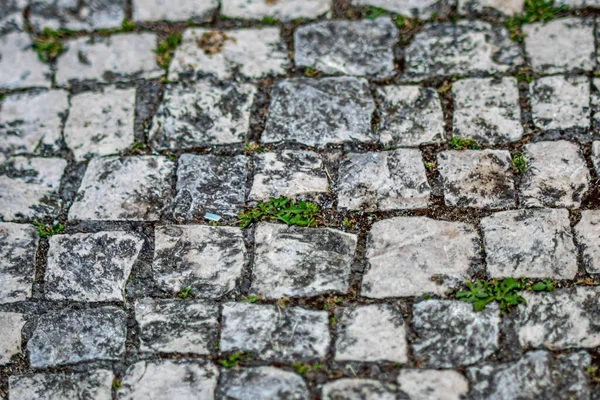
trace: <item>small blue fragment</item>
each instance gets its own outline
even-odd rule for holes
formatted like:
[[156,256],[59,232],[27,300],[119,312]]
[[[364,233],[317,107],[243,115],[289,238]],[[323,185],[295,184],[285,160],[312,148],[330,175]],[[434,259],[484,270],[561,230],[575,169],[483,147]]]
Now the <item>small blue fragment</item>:
[[211,213],[207,213],[209,212],[205,213],[204,218],[212,221],[216,221],[216,222],[220,221],[221,217],[221,216]]

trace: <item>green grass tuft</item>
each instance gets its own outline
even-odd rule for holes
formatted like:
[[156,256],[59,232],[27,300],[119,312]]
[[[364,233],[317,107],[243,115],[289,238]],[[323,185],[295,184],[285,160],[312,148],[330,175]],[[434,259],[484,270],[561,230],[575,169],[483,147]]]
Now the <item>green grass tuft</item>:
[[525,173],[527,166],[527,162],[523,154],[516,154],[512,156],[512,169],[514,173],[521,174]]
[[378,7],[372,6],[368,6],[370,7],[366,7],[365,12],[366,10],[366,16],[365,14],[366,19],[373,20],[377,18],[387,16],[388,12],[384,9]]
[[295,225],[305,227],[313,227],[317,225],[316,220],[320,213],[320,208],[315,204],[311,202],[301,201],[294,202],[283,196],[276,198],[270,198],[270,201],[258,203],[256,206],[241,212],[238,216],[238,221],[242,229],[248,227],[252,222],[259,221],[281,221],[289,225]]
[[185,300],[189,298],[191,296],[192,292],[192,287],[190,286],[191,287],[183,288],[181,289],[178,295],[179,298],[183,300]]
[[66,29],[60,29],[56,30],[46,27],[33,39],[33,47],[36,51],[39,59],[43,62],[48,63],[56,59],[63,51],[63,45],[61,40],[66,36],[72,34],[74,31]]
[[167,36],[165,40],[161,40],[158,44],[156,51],[155,49],[156,59],[158,65],[167,70],[172,59],[175,49],[181,44],[182,36],[180,33],[172,33]]
[[43,238],[46,238],[60,233],[65,230],[63,225],[59,223],[51,225],[45,225],[39,222],[34,222],[34,224],[37,228],[39,236]]
[[458,150],[464,150],[468,149],[473,150],[480,150],[481,148],[477,142],[475,140],[466,138],[452,137],[452,138],[449,144],[449,149]]
[[519,280],[512,278],[507,278],[503,280],[479,281],[474,283],[466,282],[467,290],[461,290],[456,293],[456,298],[459,300],[472,303],[475,311],[481,311],[490,303],[497,302],[502,314],[510,311],[515,306],[521,304],[525,304],[526,300],[517,293],[525,289],[524,279]]
[[555,18],[559,13],[568,9],[568,5],[562,5],[558,7],[554,7],[554,0],[525,0],[524,5],[524,12],[519,15],[515,15],[506,21],[505,26],[509,32],[510,39],[516,42],[522,42],[526,36],[521,29],[524,24],[529,24],[537,22],[547,22]]
[[241,361],[245,360],[247,357],[247,355],[237,352],[239,353],[234,353],[230,355],[226,358],[222,360],[219,361],[222,366],[227,369],[233,368],[234,367]]

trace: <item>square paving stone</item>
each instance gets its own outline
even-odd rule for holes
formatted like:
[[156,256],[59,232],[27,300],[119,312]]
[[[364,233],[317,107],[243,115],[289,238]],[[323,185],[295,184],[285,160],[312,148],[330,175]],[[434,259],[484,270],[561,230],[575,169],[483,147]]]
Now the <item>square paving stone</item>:
[[4,164],[0,164],[0,216],[6,221],[21,219],[29,219],[38,220],[57,217],[60,211],[62,204],[58,193],[63,173],[67,165],[67,161],[59,158],[27,158],[19,156],[7,158]]
[[243,29],[227,31],[210,30],[197,28],[190,28],[183,32],[181,45],[177,49],[169,69],[168,79],[174,81],[183,78],[193,78],[211,75],[223,80],[228,79],[237,74],[247,78],[260,78],[269,75],[280,75],[285,74],[289,61],[286,49],[279,28]]
[[209,304],[194,300],[165,300],[143,299],[137,301],[135,305],[135,316],[140,328],[140,351],[167,353],[170,352],[179,353],[210,354],[217,339],[219,326],[218,317],[218,304]]
[[319,311],[309,310],[298,307],[279,308],[273,305],[263,305],[243,303],[227,303],[223,305],[222,318],[222,328],[219,348],[221,352],[253,352],[257,357],[267,360],[292,361],[303,361],[324,359],[327,355],[330,341],[330,335],[328,329],[328,315],[326,311]]
[[511,41],[505,28],[499,27],[493,27],[487,22],[470,20],[453,23],[435,23],[426,25],[414,38],[405,50],[405,78],[409,80],[420,80],[443,76],[475,76],[488,75],[506,71],[511,67],[522,64],[523,58],[518,44]]
[[61,28],[73,30],[92,30],[104,28],[120,28],[125,16],[126,0],[85,0],[76,2],[60,0],[32,0],[30,11],[30,20],[36,30],[42,30],[45,26],[55,30]]
[[338,209],[381,211],[404,209],[423,209],[427,208],[430,195],[430,190],[421,153],[416,149],[400,149],[393,151],[366,153],[350,153],[340,163],[337,187],[338,197]]
[[21,335],[21,331],[26,321],[23,314],[8,312],[0,312],[0,366],[8,364],[12,356],[21,353],[21,344],[22,340]]
[[69,108],[68,93],[62,90],[49,90],[51,91],[17,93],[6,96],[0,103],[0,152],[8,155],[18,153],[31,153],[43,151],[53,152],[59,150],[61,140],[62,120]]
[[305,1],[289,0],[268,1],[262,0],[221,0],[221,15],[232,18],[251,19],[261,19],[265,17],[272,17],[284,21],[289,21],[300,18],[306,18],[313,19],[325,14],[329,11],[330,5],[330,1],[326,0],[303,0]]
[[569,212],[565,209],[536,209],[532,210],[517,210],[501,212],[492,215],[481,220],[481,227],[483,233],[488,273],[495,278],[515,277],[566,279],[573,279],[577,272],[577,251],[573,241],[569,218]]
[[437,159],[438,170],[442,179],[445,204],[449,206],[469,207],[487,209],[514,208],[516,204],[516,193],[512,171],[512,162],[510,152],[503,150],[467,150],[465,151],[445,151],[438,154]]
[[50,237],[45,276],[45,295],[47,299],[56,300],[69,300],[86,302],[107,301],[124,301],[125,287],[134,265],[141,251],[144,241],[141,237],[125,232],[111,231],[95,233],[83,233],[68,235],[57,235]]
[[376,94],[380,116],[380,123],[378,129],[381,143],[385,146],[401,146],[416,147],[422,144],[427,144],[439,142],[444,139],[444,117],[438,93],[434,89],[416,86],[384,86],[376,89]]
[[84,373],[58,374],[39,374],[27,376],[23,375],[9,377],[9,391],[11,400],[54,399],[72,400],[79,399],[112,400],[112,387],[114,376],[113,371],[100,369]]
[[351,400],[355,399],[368,400],[397,400],[396,391],[393,386],[384,384],[378,381],[370,379],[356,379],[342,378],[327,383],[323,385],[322,392],[323,400]]
[[489,143],[494,144],[520,140],[523,135],[523,127],[521,123],[520,102],[516,79],[511,77],[505,77],[500,80],[490,78],[486,79],[466,79],[455,82],[452,86],[452,93],[454,102],[453,125],[453,136],[473,139],[480,143]]
[[247,165],[246,158],[242,155],[231,157],[204,155],[183,154],[179,159],[177,174],[177,193],[174,203],[174,217],[180,220],[196,220],[201,219],[206,211],[229,216],[236,215],[243,206],[245,201],[245,188],[247,173]]
[[204,0],[200,2],[193,0],[133,0],[132,9],[133,21],[139,22],[152,21],[184,21],[188,20],[202,22],[214,12],[217,10],[219,4],[218,0]]
[[221,385],[219,391],[223,399],[249,400],[264,399],[284,399],[307,400],[311,398],[309,391],[302,377],[294,373],[268,366],[262,367],[255,367],[238,370],[232,369],[222,371]]
[[66,41],[64,45],[65,51],[57,60],[56,85],[66,85],[79,81],[95,81],[104,82],[121,81],[144,78],[158,78],[165,72],[156,62],[156,35],[151,33],[130,33],[114,35],[106,37],[82,37]]
[[498,307],[494,305],[490,306],[479,312],[474,311],[472,304],[457,301],[439,300],[429,300],[418,303],[413,306],[413,329],[416,335],[412,345],[415,358],[425,367],[442,368],[448,368],[471,365],[482,361],[494,353],[499,349],[498,339],[500,319]]
[[217,86],[204,81],[193,85],[169,85],[165,92],[163,101],[153,121],[153,127],[150,135],[153,146],[159,149],[166,149],[175,150],[198,147],[225,144],[240,143],[246,141],[250,125],[250,112],[256,91],[255,86],[244,84],[228,84],[221,86]]
[[72,106],[64,130],[65,141],[67,145],[73,152],[76,159],[80,161],[95,156],[111,155],[130,148],[134,142],[134,129],[136,89],[127,89],[106,88],[101,92],[89,92],[76,95],[71,98]]
[[367,80],[351,77],[334,77],[321,79],[305,78],[285,79],[276,83],[271,93],[271,101],[264,131],[261,138],[262,143],[270,143],[283,141],[296,142],[315,147],[322,147],[329,143],[338,144],[346,142],[375,142],[375,136],[371,129],[371,119],[375,106]]
[[600,274],[600,210],[586,210],[581,212],[582,217],[579,223],[575,226],[574,230],[578,245],[581,247],[583,255],[583,262],[588,273],[593,274]]
[[317,194],[327,193],[329,188],[329,182],[326,174],[321,156],[311,151],[301,151],[287,150],[282,152],[258,154],[254,159],[254,174],[253,183],[249,197],[251,202],[265,201],[272,197],[284,196],[290,198],[314,198]]
[[523,10],[524,6],[524,0],[458,0],[458,11],[462,14],[476,14],[491,10],[499,12],[507,16],[512,16],[516,14],[520,14]]
[[375,304],[346,308],[336,308],[336,328],[337,336],[336,340],[335,361],[339,362],[348,361],[373,362],[397,362],[404,363],[408,362],[408,347],[406,339],[406,327],[400,311],[395,307],[384,304]]
[[398,40],[399,33],[397,28],[388,16],[372,20],[365,20],[349,21],[339,20],[319,22],[299,27],[294,33],[294,56],[296,67],[311,67],[326,74],[337,74],[366,76],[376,79],[385,79],[395,75],[394,52],[394,47]]
[[523,31],[525,35],[525,48],[528,59],[535,73],[550,74],[574,71],[591,71],[595,66],[594,21],[590,18],[585,19],[577,18],[565,18],[547,22],[541,22],[523,26]]
[[5,89],[18,89],[32,87],[49,87],[51,84],[51,73],[50,66],[41,62],[32,47],[32,43],[31,39],[27,33],[19,32],[13,32],[0,37],[0,88]]
[[167,198],[171,191],[171,181],[174,168],[174,163],[165,157],[159,156],[140,156],[138,157],[120,157],[98,158],[92,159],[89,163],[78,193],[69,212],[69,220],[134,221],[154,221],[158,220],[167,202]]
[[449,370],[442,371],[436,370],[410,369],[404,369],[400,371],[398,378],[399,391],[407,396],[406,398],[427,400],[427,399],[450,400],[468,399],[469,385],[467,379],[458,372]]
[[527,162],[527,168],[520,186],[521,203],[526,207],[540,207],[544,206],[553,207],[580,208],[582,199],[588,191],[591,177],[586,162],[578,145],[565,141],[556,141],[554,142],[546,142],[530,143],[525,146],[525,158]]
[[176,294],[183,288],[192,287],[192,294],[205,298],[219,298],[234,290],[243,270],[246,252],[242,232],[238,227],[215,227],[199,225],[169,225],[155,227],[155,250],[153,266],[153,274],[159,288]]
[[128,368],[117,393],[117,399],[122,400],[163,399],[169,398],[174,399],[213,399],[219,375],[218,369],[208,362],[201,360],[184,359],[174,360],[141,361]]
[[438,221],[424,217],[397,217],[374,223],[368,237],[366,254],[368,266],[363,278],[361,295],[372,298],[379,298],[422,295],[428,293],[443,295],[448,288],[452,287],[468,278],[469,270],[480,263],[479,258],[480,247],[477,232],[474,227],[458,222]]
[[450,11],[452,0],[369,0],[352,0],[351,4],[359,6],[370,6],[380,8],[410,17],[417,18],[425,20],[430,18],[434,15],[439,16],[445,16]]
[[48,312],[39,317],[35,330],[27,345],[30,363],[33,368],[46,368],[97,360],[102,361],[116,361],[122,359],[125,353],[126,327],[127,314],[119,308],[111,306],[93,309],[75,310],[66,309]]
[[0,223],[0,304],[26,300],[27,298],[31,297],[34,274],[34,266],[39,237],[37,231],[33,226],[13,223]]
[[28,0],[4,0],[0,5],[0,35],[8,33],[12,31],[19,31],[23,30],[25,23],[23,13],[28,4]]
[[276,299],[284,297],[310,297],[331,292],[344,294],[348,291],[352,263],[357,245],[357,236],[332,229],[317,229],[265,223],[258,226],[255,233],[255,251],[252,290],[268,299]]

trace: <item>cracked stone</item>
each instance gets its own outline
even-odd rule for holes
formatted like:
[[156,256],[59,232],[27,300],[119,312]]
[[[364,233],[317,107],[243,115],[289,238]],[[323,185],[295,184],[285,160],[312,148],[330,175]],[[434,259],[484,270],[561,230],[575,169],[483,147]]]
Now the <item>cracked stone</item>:
[[159,156],[139,156],[135,157],[119,157],[97,158],[91,160],[88,166],[79,190],[69,212],[69,220],[132,221],[155,221],[159,219],[162,212],[166,205],[167,198],[171,190],[171,180],[174,167],[174,163],[165,157]]
[[594,210],[586,210],[581,212],[582,217],[580,221],[575,227],[575,235],[577,239],[577,242],[582,249],[583,261],[587,272],[591,274],[600,274],[600,211]]
[[324,384],[322,391],[324,400],[352,400],[356,399],[367,400],[393,400],[397,399],[395,386],[384,384],[378,381],[369,379],[356,379],[342,378]]
[[351,3],[357,6],[370,6],[380,8],[409,17],[425,20],[430,19],[433,15],[440,16],[446,16],[450,10],[452,1],[441,0],[352,0]]
[[28,4],[28,0],[4,0],[0,5],[0,35],[8,33],[12,31],[22,31],[24,27],[25,23],[23,16],[23,13]]
[[250,112],[256,91],[255,86],[244,84],[228,84],[224,86],[217,86],[204,81],[190,86],[171,85],[167,86],[162,103],[153,121],[153,127],[150,135],[153,146],[159,149],[166,149],[175,150],[198,147],[245,142],[250,128]]
[[328,0],[305,0],[301,2],[294,0],[278,0],[274,1],[256,0],[222,0],[221,14],[230,18],[253,19],[261,19],[265,17],[272,17],[282,21],[289,21],[300,18],[313,19],[325,14],[329,11],[330,3]]
[[219,4],[218,0],[206,0],[199,2],[192,0],[133,0],[132,8],[133,20],[137,22],[154,21],[184,21],[189,20],[199,22],[204,22],[204,20],[217,10]]
[[125,232],[116,231],[93,233],[83,233],[68,235],[57,235],[50,237],[45,276],[45,294],[47,299],[56,300],[69,300],[86,302],[115,301],[124,301],[125,286],[142,248],[144,240],[136,235]]
[[447,206],[469,207],[487,209],[515,208],[516,192],[512,172],[512,162],[510,152],[503,150],[467,150],[465,151],[445,151],[438,154],[437,159],[438,170],[441,176],[444,190],[444,199]]
[[36,328],[27,345],[31,367],[36,368],[46,368],[95,360],[114,361],[121,360],[125,353],[126,327],[127,316],[125,312],[115,307],[111,306],[93,309],[74,310],[66,309],[46,313],[39,317]]
[[[229,79],[238,74],[248,78],[260,78],[269,75],[280,75],[285,74],[289,60],[279,28],[245,29],[226,31],[213,31],[205,29],[193,28],[184,31],[181,45],[177,48],[169,69],[168,79],[174,82],[180,78],[193,78],[211,75],[223,80]],[[222,36],[222,47],[215,52],[210,51],[201,47],[202,38],[213,37]]]
[[125,17],[126,0],[86,0],[77,2],[60,0],[33,0],[31,4],[30,15],[30,20],[36,31],[39,31],[46,27],[56,30],[60,28],[72,30],[92,30],[108,28],[120,28]]
[[307,400],[311,398],[309,391],[302,377],[294,373],[267,366],[262,367],[255,367],[238,370],[233,369],[229,370],[223,370],[222,374],[220,392],[223,399],[232,400],[254,400],[258,399],[267,400],[287,399],[302,400]]
[[556,141],[552,142],[538,142],[525,145],[525,158],[527,162],[527,168],[520,186],[520,195],[522,204],[526,207],[540,207],[544,206],[553,207],[579,208],[583,198],[588,191],[591,177],[585,160],[578,145],[565,141]]
[[21,331],[26,322],[24,315],[18,313],[8,312],[0,312],[0,366],[8,364],[12,356],[21,353],[21,344],[22,340],[21,335]]
[[434,370],[412,369],[404,369],[399,372],[398,383],[400,392],[406,395],[408,399],[421,400],[433,399],[442,400],[459,400],[468,398],[469,386],[467,379],[458,372],[449,370],[444,371]]
[[255,234],[255,253],[252,290],[268,299],[276,299],[288,296],[293,297],[310,297],[331,292],[346,293],[349,287],[351,268],[357,244],[358,236],[331,229],[319,229],[298,227],[279,224],[264,223],[257,226]]
[[372,97],[367,80],[353,77],[333,77],[320,79],[308,78],[285,79],[276,83],[271,93],[271,100],[264,132],[261,137],[262,144],[284,141],[303,143],[308,146],[321,147],[331,143],[336,144],[347,142],[373,142],[377,139],[371,129],[371,118],[375,108],[375,103]]
[[113,371],[100,369],[82,373],[38,374],[27,376],[22,375],[9,377],[9,391],[11,400],[52,399],[74,400],[79,399],[112,400],[112,387],[114,376]]
[[505,77],[500,80],[496,80],[492,78],[482,79],[466,79],[455,82],[452,86],[452,93],[454,101],[453,126],[453,136],[473,139],[480,143],[494,144],[521,140],[524,132],[521,119],[519,93],[516,79],[511,77]]
[[479,362],[496,352],[499,347],[498,340],[500,319],[498,307],[494,304],[478,312],[474,311],[472,304],[464,302],[443,300],[429,300],[418,303],[413,306],[413,326],[416,336],[412,345],[415,358],[420,361],[424,367],[441,368],[448,368],[471,365]]
[[221,352],[252,352],[261,359],[287,361],[304,361],[324,359],[327,355],[330,339],[328,328],[329,319],[326,311],[319,311],[309,310],[298,307],[290,307],[281,309],[274,305],[263,305],[243,303],[227,303],[223,305],[221,338],[219,348]]
[[458,11],[462,14],[477,14],[485,11],[492,10],[499,12],[507,16],[512,16],[516,14],[520,14],[523,10],[524,6],[524,0],[458,0]]
[[375,298],[414,296],[431,293],[443,296],[448,289],[466,280],[469,276],[469,270],[479,264],[479,238],[474,227],[458,222],[439,221],[423,217],[396,217],[374,223],[368,237],[366,254],[368,266],[363,278],[361,294],[366,297]]
[[366,76],[377,79],[389,78],[395,74],[394,55],[394,47],[398,39],[398,29],[388,16],[372,20],[362,20],[352,21],[336,20],[319,22],[299,27],[294,34],[295,58],[296,67],[310,67],[326,74],[337,74]]
[[104,156],[118,153],[131,147],[134,142],[134,126],[136,89],[129,89],[104,88],[103,92],[88,92],[73,96],[71,100],[72,106],[64,130],[65,141],[68,147],[73,151],[75,158],[79,161],[91,158],[95,156]]
[[32,87],[50,87],[51,83],[51,73],[50,66],[41,62],[32,47],[32,41],[27,33],[19,32],[13,32],[0,37],[0,88],[7,89],[18,89]]
[[568,209],[534,209],[532,210],[515,210],[496,213],[481,220],[481,228],[483,232],[488,272],[493,278],[518,277],[564,279],[574,279],[577,272],[577,251],[573,241],[570,224]]
[[39,237],[37,231],[33,226],[13,223],[4,223],[0,222],[0,304],[23,301],[31,297],[34,274],[34,266]]

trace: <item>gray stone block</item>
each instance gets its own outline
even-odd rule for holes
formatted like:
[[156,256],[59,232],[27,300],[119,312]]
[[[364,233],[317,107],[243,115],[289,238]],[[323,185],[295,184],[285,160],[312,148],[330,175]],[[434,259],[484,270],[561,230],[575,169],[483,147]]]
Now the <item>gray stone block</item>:
[[83,373],[40,374],[11,376],[9,379],[9,391],[11,400],[29,400],[33,399],[44,400],[60,399],[65,400],[91,399],[98,400],[112,400],[112,386],[114,375],[112,371],[103,369],[99,369]]
[[36,230],[33,226],[13,223],[0,223],[0,304],[23,301],[31,297],[34,274],[34,267],[38,242],[38,234]]

